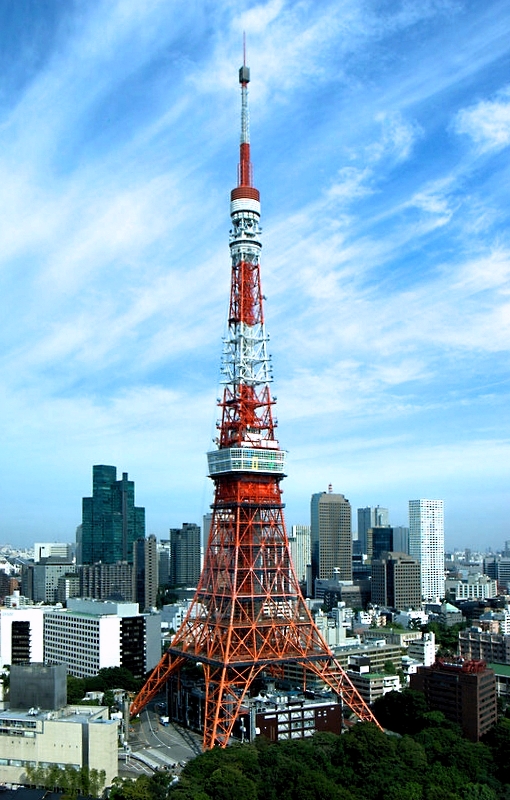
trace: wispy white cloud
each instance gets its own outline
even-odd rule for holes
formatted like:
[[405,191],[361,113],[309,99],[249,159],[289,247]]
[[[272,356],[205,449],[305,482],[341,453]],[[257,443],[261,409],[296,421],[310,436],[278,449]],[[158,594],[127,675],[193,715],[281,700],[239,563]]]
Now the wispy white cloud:
[[460,110],[456,116],[454,128],[458,134],[464,134],[470,137],[478,148],[480,152],[484,153],[501,150],[510,144],[510,87],[505,87],[492,99],[481,100],[476,104]]

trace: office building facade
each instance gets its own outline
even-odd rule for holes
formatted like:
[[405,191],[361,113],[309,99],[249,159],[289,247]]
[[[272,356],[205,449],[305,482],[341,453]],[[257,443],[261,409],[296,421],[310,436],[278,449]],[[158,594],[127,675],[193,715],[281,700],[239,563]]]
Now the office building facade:
[[421,591],[423,599],[431,600],[444,597],[445,574],[444,563],[444,505],[442,500],[419,499],[409,501],[409,554],[420,563],[421,575]]
[[161,651],[161,626],[159,614],[140,614],[136,603],[103,602],[70,597],[67,609],[53,609],[44,616],[44,661],[49,664],[65,664],[68,673],[80,678],[96,675],[102,668],[125,667],[136,677],[141,678],[159,662]]
[[123,473],[122,479],[117,480],[117,467],[104,465],[94,465],[93,470],[93,497],[84,497],[82,503],[82,522],[80,548],[82,564],[106,563],[110,564],[123,561],[133,564],[133,544],[137,539],[145,537],[145,508],[135,506],[134,483],[128,479],[128,473]]
[[351,506],[347,498],[342,494],[335,494],[331,490],[312,495],[311,502],[311,550],[312,582],[317,578],[324,579],[331,579],[334,575],[337,580],[352,581],[352,549]]
[[99,563],[91,565],[83,565],[78,568],[80,583],[79,596],[96,600],[106,601],[110,600],[115,601],[136,602],[133,572],[133,565],[121,561],[116,563]]
[[394,552],[382,553],[380,558],[372,561],[372,577],[371,581],[372,597],[372,603],[400,610],[417,609],[421,608],[421,572],[419,562],[406,554]]
[[487,668],[484,662],[476,661],[443,662],[439,660],[430,667],[419,667],[416,674],[410,675],[410,688],[422,692],[430,709],[440,711],[451,721],[460,724],[465,736],[472,741],[477,741],[497,722],[497,706],[496,683],[494,671]]

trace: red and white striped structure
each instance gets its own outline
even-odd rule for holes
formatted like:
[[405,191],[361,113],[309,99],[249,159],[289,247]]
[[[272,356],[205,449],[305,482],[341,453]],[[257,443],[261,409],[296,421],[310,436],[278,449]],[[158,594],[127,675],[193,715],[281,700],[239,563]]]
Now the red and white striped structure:
[[134,715],[162,688],[169,677],[189,661],[202,666],[205,689],[203,728],[203,749],[227,745],[250,684],[263,672],[281,676],[287,661],[303,665],[303,684],[308,671],[320,677],[361,720],[376,720],[322,638],[304,601],[290,557],[280,484],[284,474],[285,455],[276,438],[270,385],[272,378],[265,330],[260,275],[261,230],[259,192],[253,185],[249,132],[248,95],[249,69],[243,64],[239,74],[242,96],[240,158],[237,187],[231,191],[231,285],[228,333],[224,341],[222,369],[224,387],[219,406],[221,410],[217,448],[208,454],[209,473],[215,485],[212,519],[202,574],[191,607],[166,654],[130,707]]

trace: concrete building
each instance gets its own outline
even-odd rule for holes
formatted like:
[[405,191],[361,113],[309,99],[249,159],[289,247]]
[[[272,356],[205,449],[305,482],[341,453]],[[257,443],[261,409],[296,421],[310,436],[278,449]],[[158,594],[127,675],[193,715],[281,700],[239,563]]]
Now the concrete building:
[[508,594],[510,591],[510,557],[495,555],[497,556],[489,556],[483,559],[483,572],[490,577],[496,579],[500,593]]
[[297,578],[300,583],[304,583],[307,578],[307,568],[311,563],[311,529],[309,525],[292,525],[289,537],[289,544],[291,556]]
[[466,578],[458,579],[453,579],[447,578],[445,581],[445,595],[449,600],[453,602],[461,600],[486,599],[495,598],[498,594],[497,579],[477,573],[479,574],[469,574]]
[[461,661],[450,663],[439,659],[432,667],[419,667],[416,673],[410,676],[410,688],[423,693],[430,709],[440,711],[450,720],[459,724],[462,728],[464,735],[472,741],[478,741],[497,721],[496,681],[494,672],[486,667],[484,661]]
[[400,691],[400,679],[398,675],[392,675],[381,672],[374,672],[370,671],[369,665],[364,663],[361,658],[357,663],[352,664],[347,670],[347,674],[365,702],[370,705],[377,699],[392,691]]
[[461,657],[467,660],[483,660],[487,662],[492,662],[510,665],[510,635],[487,632],[483,632],[480,628],[475,628],[471,627],[459,632],[459,652]]
[[[377,506],[373,507],[358,508],[357,512],[358,530],[358,539],[360,552],[368,555],[369,550],[368,531],[377,526],[389,526],[389,516],[388,509]],[[388,549],[394,549],[392,547]]]
[[18,784],[27,783],[27,766],[50,767],[54,765],[63,768],[70,766],[77,770],[86,767],[104,772],[106,786],[110,786],[118,772],[118,720],[108,720],[108,708],[81,706],[67,707],[65,703],[66,689],[65,668],[40,664],[11,669],[11,708],[0,712],[0,768],[2,781]]
[[34,544],[34,562],[39,563],[51,557],[57,561],[70,563],[73,559],[73,546],[69,543],[54,542],[50,543],[42,543],[38,542]]
[[312,495],[311,504],[311,569],[313,585],[316,578],[325,579],[331,579],[334,575],[338,581],[352,581],[352,552],[351,507],[349,501],[341,494],[334,494],[330,486],[330,491]]
[[82,564],[94,564],[99,562],[110,564],[123,561],[133,564],[133,544],[137,539],[145,537],[145,508],[135,506],[135,490],[133,481],[128,480],[128,473],[123,473],[121,480],[117,480],[117,470],[115,466],[95,465],[93,469],[93,497],[84,497],[82,503],[82,521],[80,547]]
[[170,582],[171,586],[196,587],[201,574],[201,535],[200,526],[193,523],[183,523],[182,528],[170,528]]
[[29,562],[23,563],[21,567],[21,590],[23,595],[29,598],[31,602],[36,603],[40,602],[53,603],[57,601],[58,582],[59,578],[65,574],[76,574],[76,568],[72,561],[63,561],[51,556],[50,558],[43,558],[39,563]]
[[421,571],[419,562],[410,556],[403,553],[389,552],[382,554],[380,558],[372,561],[371,585],[372,603],[399,610],[414,609],[421,609]]
[[435,500],[422,499],[409,501],[409,554],[421,564],[421,590],[423,599],[444,598],[444,582],[445,578],[444,563],[444,505],[442,500]]
[[159,662],[161,654],[161,626],[159,614],[139,614],[137,604],[94,601],[70,597],[67,609],[53,609],[44,617],[44,660],[50,664],[65,664],[69,673],[79,678],[96,675],[100,669],[111,667],[125,667],[136,677],[142,677]]
[[436,654],[438,647],[435,642],[435,634],[432,632],[427,632],[422,634],[420,639],[415,640],[409,643],[407,654],[410,658],[426,667],[432,666],[435,662],[436,658]]

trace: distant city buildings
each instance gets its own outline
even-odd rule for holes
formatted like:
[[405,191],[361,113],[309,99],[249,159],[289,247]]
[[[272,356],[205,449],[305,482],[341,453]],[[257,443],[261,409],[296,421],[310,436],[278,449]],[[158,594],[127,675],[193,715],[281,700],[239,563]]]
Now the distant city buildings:
[[351,519],[351,505],[343,494],[334,494],[331,489],[327,492],[313,494],[311,500],[311,562],[312,584],[316,578],[329,579],[334,576],[339,580],[352,581],[352,542]]
[[151,535],[137,540],[134,544],[134,554],[133,577],[135,585],[134,598],[138,603],[141,610],[148,610],[156,606],[156,602],[159,582],[158,581],[158,560],[157,541],[155,535]]
[[311,563],[311,529],[309,525],[292,525],[289,537],[289,542],[290,552],[297,578],[300,583],[305,583],[307,576],[307,569]]
[[382,526],[385,527],[389,526],[389,513],[387,508],[377,506],[373,507],[358,508],[357,512],[358,530],[358,540],[361,553],[369,555],[369,548],[368,531],[373,528]]
[[193,523],[183,523],[182,528],[170,528],[170,583],[173,586],[192,587],[197,586],[201,571],[201,533],[200,526]]
[[416,609],[421,608],[421,572],[419,562],[407,554],[389,551],[381,554],[380,558],[372,560],[372,603],[399,610]]
[[444,597],[444,582],[445,578],[444,561],[444,509],[442,500],[419,499],[409,501],[409,554],[421,564],[421,591],[423,599],[434,599]]

